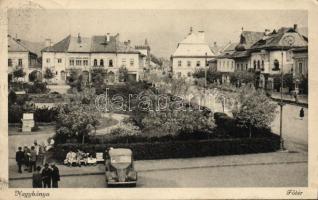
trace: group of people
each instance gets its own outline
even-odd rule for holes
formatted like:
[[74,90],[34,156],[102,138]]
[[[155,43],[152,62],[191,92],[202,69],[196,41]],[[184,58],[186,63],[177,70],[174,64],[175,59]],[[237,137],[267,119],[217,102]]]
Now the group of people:
[[27,171],[31,173],[32,171],[36,171],[36,167],[39,162],[41,165],[44,159],[44,154],[45,150],[44,147],[37,144],[37,141],[34,141],[34,144],[29,148],[28,146],[24,146],[22,151],[22,146],[18,147],[18,151],[16,153],[16,160],[18,167],[18,172],[21,173],[22,173],[22,166],[24,166],[24,171]]
[[72,151],[74,150],[71,150],[68,152],[64,161],[64,164],[69,166],[69,167],[73,166],[77,166],[81,167],[83,165],[87,166],[88,165],[95,165],[97,164],[96,153],[85,153],[85,152],[78,149],[79,150]]
[[60,176],[58,167],[53,163],[52,163],[50,168],[48,163],[45,163],[43,170],[40,166],[36,167],[36,171],[33,174],[32,178],[32,182],[33,188],[58,188],[58,183],[60,180]]

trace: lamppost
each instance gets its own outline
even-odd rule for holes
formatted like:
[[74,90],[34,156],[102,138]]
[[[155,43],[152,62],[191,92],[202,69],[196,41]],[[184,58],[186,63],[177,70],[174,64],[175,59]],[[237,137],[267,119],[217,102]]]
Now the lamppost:
[[[294,43],[295,42],[295,38],[291,35],[286,35],[288,36],[283,37],[282,42],[283,42],[281,50],[281,55],[282,59],[281,66],[281,88],[280,90],[281,96],[279,104],[280,108],[280,148],[281,150],[285,150],[284,146],[284,142],[282,129],[283,123],[283,105],[284,107],[283,98],[283,73],[284,75],[283,66],[283,51],[284,45],[291,47]],[[286,56],[287,58],[287,55]]]

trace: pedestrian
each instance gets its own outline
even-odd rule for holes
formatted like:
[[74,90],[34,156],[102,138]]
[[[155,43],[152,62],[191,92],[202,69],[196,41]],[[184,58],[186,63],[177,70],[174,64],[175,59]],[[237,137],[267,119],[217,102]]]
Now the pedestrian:
[[40,147],[37,143],[37,140],[34,140],[34,145],[33,145],[35,148],[37,158],[39,155]]
[[296,90],[294,93],[295,103],[298,103],[298,96]]
[[16,160],[18,167],[18,172],[21,173],[22,173],[22,172],[21,168],[24,161],[24,152],[22,151],[22,147],[18,147],[18,151],[16,153]]
[[56,163],[52,163],[51,165],[52,171],[52,188],[58,188],[58,181],[60,181],[60,176],[58,167],[54,164]]
[[41,176],[42,174],[43,187],[46,188],[51,188],[52,171],[49,167],[48,163],[47,162],[44,166],[44,169],[42,171]]
[[23,170],[28,171],[29,167],[29,163],[30,157],[29,159],[30,155],[30,151],[28,147],[26,146],[24,146],[24,152],[23,150],[24,154],[24,161],[25,169]]
[[304,115],[304,109],[302,107],[299,114],[301,121],[303,119]]
[[40,173],[41,169],[41,168],[39,165],[37,168],[36,166],[36,170],[33,174],[32,178],[32,182],[33,188],[42,188],[42,174]]
[[32,167],[34,172],[35,170],[36,172],[36,164],[37,158],[35,148],[33,145],[31,148],[30,155],[29,168],[29,172],[32,172]]

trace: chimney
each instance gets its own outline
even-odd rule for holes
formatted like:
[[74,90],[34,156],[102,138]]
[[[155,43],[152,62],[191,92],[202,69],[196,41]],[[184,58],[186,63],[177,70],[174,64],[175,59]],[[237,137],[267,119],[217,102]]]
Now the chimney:
[[266,36],[267,36],[272,32],[268,29],[265,29],[264,34]]
[[189,35],[192,34],[193,30],[193,28],[191,26],[190,29]]
[[298,28],[297,23],[296,25],[295,23],[293,28],[296,33],[298,30]]
[[106,42],[109,42],[110,40],[110,33],[107,33],[106,36]]
[[205,41],[204,42],[205,38],[205,32],[203,31],[198,31],[198,37],[203,44]]
[[45,39],[45,47],[50,47],[51,45],[51,39]]
[[78,33],[78,35],[77,42],[80,43],[81,43],[82,40],[81,39],[80,33]]

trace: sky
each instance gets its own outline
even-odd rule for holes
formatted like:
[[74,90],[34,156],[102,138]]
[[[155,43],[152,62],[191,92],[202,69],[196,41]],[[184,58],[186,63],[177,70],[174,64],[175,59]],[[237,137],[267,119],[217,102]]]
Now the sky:
[[18,9],[8,11],[8,33],[19,38],[35,42],[42,42],[47,38],[51,39],[54,44],[70,34],[75,36],[79,33],[83,36],[89,37],[93,35],[104,35],[107,33],[115,34],[119,32],[121,41],[130,40],[133,45],[138,45],[143,44],[146,37],[151,47],[151,52],[158,57],[162,57],[169,58],[174,52],[177,47],[178,42],[184,39],[189,32],[190,26],[195,31],[205,31],[205,37],[207,42],[211,45],[215,42],[219,45],[223,45],[229,42],[238,42],[242,28],[247,31],[260,31],[278,29],[283,26],[286,27],[291,27],[296,24],[300,27],[307,27],[308,19],[306,11],[302,10],[162,10],[158,9],[154,10],[130,10],[126,9],[120,10],[62,10]]

